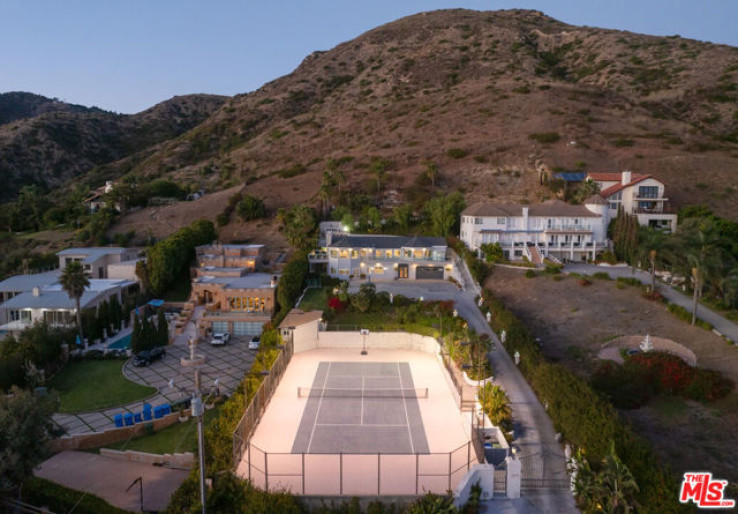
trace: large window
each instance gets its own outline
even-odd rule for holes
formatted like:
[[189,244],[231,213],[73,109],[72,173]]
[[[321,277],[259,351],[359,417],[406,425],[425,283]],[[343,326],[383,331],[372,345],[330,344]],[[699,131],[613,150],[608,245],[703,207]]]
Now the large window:
[[73,318],[72,314],[68,311],[44,311],[44,320],[47,324],[52,325],[71,325],[73,322]]
[[640,186],[638,192],[638,198],[658,198],[658,186]]
[[263,297],[231,297],[228,299],[231,311],[254,312],[262,312],[266,310],[266,299]]

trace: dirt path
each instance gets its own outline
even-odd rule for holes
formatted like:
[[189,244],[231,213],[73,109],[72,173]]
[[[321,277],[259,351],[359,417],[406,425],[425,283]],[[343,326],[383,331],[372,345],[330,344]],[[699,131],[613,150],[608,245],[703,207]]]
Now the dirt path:
[[[597,354],[604,343],[618,336],[649,334],[670,339],[682,344],[694,352],[701,367],[718,370],[738,384],[738,348],[731,346],[714,334],[681,321],[669,313],[664,305],[644,299],[637,288],[629,286],[619,289],[614,281],[592,280],[592,285],[582,286],[574,276],[557,279],[547,276],[525,278],[524,270],[497,268],[486,284],[542,341],[544,354],[588,377],[597,364]],[[638,431],[651,440],[659,455],[677,473],[699,469],[708,469],[715,475],[733,482],[738,480],[738,395],[735,391],[722,401],[705,405],[676,398],[658,398],[642,409],[623,412]]]

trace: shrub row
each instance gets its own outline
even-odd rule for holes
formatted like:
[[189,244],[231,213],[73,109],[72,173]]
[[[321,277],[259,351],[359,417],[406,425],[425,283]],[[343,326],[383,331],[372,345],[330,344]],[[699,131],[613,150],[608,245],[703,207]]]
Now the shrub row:
[[560,364],[546,361],[530,332],[502,302],[485,290],[485,307],[493,313],[491,325],[498,333],[505,329],[507,336],[504,345],[509,354],[520,353],[520,369],[543,404],[548,406],[548,413],[557,429],[575,446],[586,449],[589,463],[600,462],[609,450],[610,442],[614,441],[617,454],[631,471],[640,489],[636,497],[642,512],[684,512],[686,508],[674,500],[678,497],[677,483],[663,468],[655,464],[656,458],[650,445],[643,439],[634,433],[631,427],[621,419],[611,403],[598,394],[587,382]]
[[680,395],[697,401],[711,401],[726,396],[733,388],[733,383],[718,372],[690,366],[678,357],[661,352],[649,352],[628,357],[622,366],[612,361],[604,361],[599,365],[592,378],[592,386],[610,398],[616,407],[627,409],[638,408],[645,404],[656,394]]
[[[679,305],[672,303],[668,304],[668,311],[681,320],[686,322],[691,323],[692,317],[692,313],[685,308]],[[714,327],[710,323],[698,318],[697,317],[695,324],[700,327],[706,330],[712,330]]]

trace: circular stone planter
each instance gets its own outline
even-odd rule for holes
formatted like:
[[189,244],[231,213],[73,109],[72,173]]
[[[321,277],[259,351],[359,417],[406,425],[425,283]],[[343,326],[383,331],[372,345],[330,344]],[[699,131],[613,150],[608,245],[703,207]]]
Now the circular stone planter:
[[[635,335],[633,336],[622,336],[606,343],[602,347],[598,355],[599,359],[616,361],[619,364],[623,364],[623,359],[620,353],[620,349],[631,350],[639,350],[641,342],[645,339],[645,335]],[[653,351],[658,351],[668,353],[679,357],[691,366],[697,366],[697,358],[693,351],[685,346],[670,339],[651,336],[651,340],[653,344]]]

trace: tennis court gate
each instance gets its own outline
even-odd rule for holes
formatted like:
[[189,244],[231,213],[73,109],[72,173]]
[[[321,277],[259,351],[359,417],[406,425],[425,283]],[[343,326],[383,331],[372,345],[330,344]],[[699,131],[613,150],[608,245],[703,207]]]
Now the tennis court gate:
[[544,446],[542,446],[540,452],[520,457],[521,467],[521,490],[539,490],[570,489],[570,478],[567,471],[566,461],[564,457],[553,452]]

